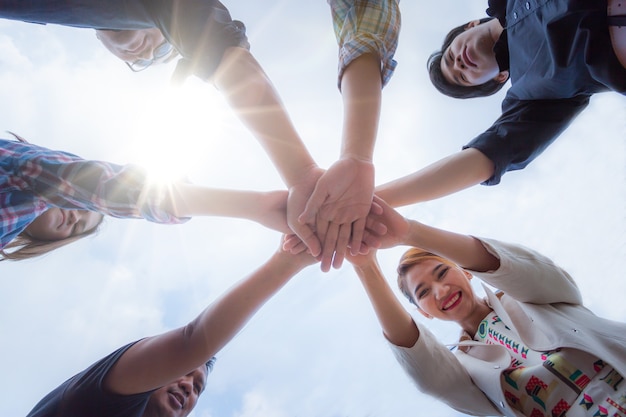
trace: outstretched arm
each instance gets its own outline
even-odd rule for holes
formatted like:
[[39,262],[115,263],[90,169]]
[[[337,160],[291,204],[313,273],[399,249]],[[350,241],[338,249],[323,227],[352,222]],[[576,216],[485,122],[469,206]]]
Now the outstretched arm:
[[195,319],[187,325],[160,335],[141,340],[126,351],[109,373],[105,382],[107,388],[114,392],[127,395],[146,391],[162,386],[200,366],[215,354],[236,335],[257,310],[297,273],[308,265],[314,262],[313,258],[305,253],[294,255],[279,250],[265,263],[246,278],[236,284],[217,300],[210,305]]
[[287,191],[273,191],[265,192],[219,189],[183,183],[172,187],[173,194],[172,209],[173,214],[178,217],[209,216],[219,216],[249,219],[282,233],[292,233],[287,224],[286,212],[287,208]]
[[348,255],[347,259],[351,262],[366,292],[378,319],[385,337],[393,344],[397,346],[411,347],[415,344],[419,337],[419,331],[412,318],[408,312],[404,309],[387,282],[380,269],[374,251],[367,255],[360,255],[354,256]]
[[310,226],[299,222],[297,218],[303,211],[308,197],[312,193],[316,183],[323,171],[318,168],[295,129],[274,86],[256,59],[247,49],[240,47],[231,47],[226,50],[212,80],[238,116],[260,142],[275,166],[289,190],[287,209],[287,219],[290,227],[304,242],[315,256],[321,252],[321,244]]
[[444,158],[414,173],[376,187],[376,194],[391,206],[396,207],[432,200],[455,193],[469,187],[479,184],[493,176],[494,166],[492,161],[477,149],[469,148]]
[[344,105],[344,119],[341,157],[319,179],[300,219],[305,223],[314,225],[322,244],[321,269],[327,272],[332,264],[337,269],[341,266],[348,244],[356,254],[363,236],[366,217],[371,207],[374,188],[374,168],[372,158],[377,132],[381,101],[381,91],[380,58],[372,54],[365,54],[354,60],[345,71],[342,80],[342,93]]
[[418,247],[446,258],[464,268],[482,272],[496,270],[499,266],[499,259],[486,250],[481,242],[472,236],[451,232],[426,225],[414,220],[410,220],[405,218],[381,199],[375,197],[376,201],[383,207],[383,213],[379,215],[371,215],[373,221],[386,225],[387,233],[379,238],[381,249],[401,245]]

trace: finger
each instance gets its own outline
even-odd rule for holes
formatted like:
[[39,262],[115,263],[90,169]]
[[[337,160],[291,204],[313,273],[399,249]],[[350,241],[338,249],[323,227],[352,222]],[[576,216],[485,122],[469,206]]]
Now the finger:
[[293,234],[285,235],[285,236],[283,240],[283,246],[282,246],[285,251],[289,251],[293,248],[300,244],[304,245],[306,247],[302,241],[297,235]]
[[305,251],[310,253],[308,250],[308,249],[304,243],[300,241],[296,246],[292,247],[289,251],[292,255],[297,255]]
[[386,234],[388,230],[387,226],[383,223],[375,219],[370,216],[370,217],[367,218],[366,223],[365,230],[377,235],[382,236]]
[[298,221],[302,224],[307,223],[312,224],[314,223],[318,213],[326,200],[328,196],[326,188],[318,181],[305,206],[304,210],[298,217]]
[[370,208],[370,214],[380,215],[383,214],[384,209],[382,205],[378,202],[375,200],[378,198],[379,201],[383,201],[379,198],[375,196],[374,195],[374,199]]
[[352,228],[350,223],[346,223],[339,226],[339,232],[335,249],[335,253],[333,261],[333,268],[338,269],[342,266],[346,253],[350,239],[351,231]]
[[328,272],[330,269],[335,251],[336,244],[339,231],[339,225],[335,223],[330,223],[327,230],[322,249],[321,268],[323,272]]
[[307,225],[301,225],[296,227],[299,230],[293,230],[304,243],[312,255],[313,256],[318,256],[321,251],[321,245],[320,241],[313,231],[311,227]]
[[[381,246],[381,242],[380,237],[371,233],[366,230],[364,234],[362,243],[360,244],[359,254],[367,254],[370,249],[377,249]],[[365,253],[363,251],[365,245]]]
[[361,218],[363,219],[359,219],[352,223],[351,228],[352,236],[350,244],[351,248],[351,255],[358,255],[358,250],[362,241],[363,236],[366,222],[366,218]]

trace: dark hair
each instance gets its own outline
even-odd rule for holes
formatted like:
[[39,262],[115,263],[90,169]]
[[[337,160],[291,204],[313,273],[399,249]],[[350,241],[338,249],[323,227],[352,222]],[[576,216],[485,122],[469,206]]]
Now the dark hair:
[[[503,87],[505,83],[494,80],[475,86],[462,86],[450,83],[444,76],[441,70],[441,63],[443,55],[455,38],[467,29],[469,22],[453,29],[448,33],[444,39],[441,49],[430,55],[427,62],[427,67],[431,81],[435,88],[441,93],[450,97],[463,99],[467,98],[484,97],[494,94]],[[479,19],[479,25],[494,19],[490,17]]]
[[213,357],[206,362],[205,365],[207,369],[207,375],[209,375],[212,371],[214,367],[215,363],[217,359],[214,355]]

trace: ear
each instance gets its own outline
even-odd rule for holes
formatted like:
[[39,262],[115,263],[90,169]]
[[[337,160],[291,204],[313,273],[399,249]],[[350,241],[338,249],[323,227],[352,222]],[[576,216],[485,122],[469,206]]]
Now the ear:
[[464,269],[462,269],[462,270],[464,274],[467,278],[469,280],[470,280],[474,277],[473,276],[471,273]]
[[480,25],[480,20],[473,20],[469,22],[468,22],[466,26],[465,25],[465,30],[467,30],[477,26]]
[[502,71],[493,79],[497,82],[501,84],[507,81],[509,77],[509,71],[505,70],[506,71]]

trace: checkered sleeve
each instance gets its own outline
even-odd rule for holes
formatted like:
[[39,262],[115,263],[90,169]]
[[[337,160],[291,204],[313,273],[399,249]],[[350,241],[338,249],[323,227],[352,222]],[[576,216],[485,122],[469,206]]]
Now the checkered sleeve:
[[140,218],[159,223],[178,223],[186,221],[171,214],[174,202],[173,187],[151,184],[144,169],[134,165],[118,165],[100,161],[89,161],[68,153],[50,150],[32,145],[20,144],[12,159],[12,173],[6,186],[17,190],[30,192],[50,206],[72,209],[82,209],[100,212],[107,215],[120,218]]
[[397,47],[401,23],[401,16],[398,4],[400,0],[327,0],[330,6],[334,29],[339,47],[338,66],[338,86],[341,87],[341,80],[346,67],[354,60],[365,53],[372,53],[380,56],[381,66],[381,78],[383,86],[387,84],[393,74],[397,63],[393,58]]

